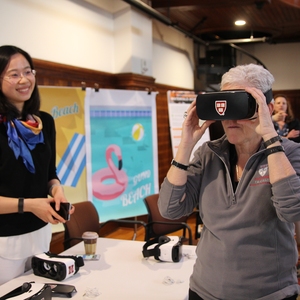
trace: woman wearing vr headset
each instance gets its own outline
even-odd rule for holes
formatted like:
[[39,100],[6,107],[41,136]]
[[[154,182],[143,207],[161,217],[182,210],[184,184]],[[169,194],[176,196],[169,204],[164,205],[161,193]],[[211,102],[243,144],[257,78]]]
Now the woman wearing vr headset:
[[189,162],[190,155],[195,145],[214,120],[207,121],[200,127],[196,109],[196,102],[192,103],[188,109],[183,125],[181,141],[174,159],[160,190],[159,207],[162,215],[170,219],[189,214],[199,205],[199,213],[204,225],[197,248],[197,259],[190,280],[189,300],[209,300],[221,299],[226,300],[259,299],[269,300],[296,299],[299,292],[296,268],[298,253],[294,235],[294,222],[300,221],[300,145],[286,139],[281,140],[274,127],[271,116],[274,106],[272,101],[267,104],[265,95],[272,87],[274,79],[268,70],[258,65],[251,64],[234,67],[222,76],[221,90],[244,90],[253,96],[259,106],[253,118],[238,120],[222,120],[225,136],[217,140],[205,143],[195,151],[193,159]]
[[[50,202],[55,201],[57,211],[61,202],[67,202],[64,192],[56,173],[55,158],[56,154],[55,143],[55,127],[53,118],[48,114],[39,110],[40,106],[40,101],[32,59],[29,54],[16,46],[0,46],[0,267],[0,284],[5,282],[23,273],[30,265],[31,257],[49,250],[52,232],[50,223],[55,224],[66,221],[50,207]],[[48,198],[48,193],[52,198]]]

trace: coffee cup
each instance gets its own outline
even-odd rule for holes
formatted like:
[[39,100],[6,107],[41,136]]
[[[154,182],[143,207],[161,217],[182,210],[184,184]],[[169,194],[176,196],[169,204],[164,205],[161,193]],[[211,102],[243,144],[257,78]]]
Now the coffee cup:
[[88,232],[84,232],[82,236],[84,242],[85,250],[85,254],[87,255],[91,255],[96,253],[96,249],[98,236],[98,233],[96,232],[86,231]]

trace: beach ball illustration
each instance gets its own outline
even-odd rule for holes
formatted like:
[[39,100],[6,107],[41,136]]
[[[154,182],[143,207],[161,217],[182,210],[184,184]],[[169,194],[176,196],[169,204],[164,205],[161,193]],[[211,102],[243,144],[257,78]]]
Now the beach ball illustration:
[[133,126],[132,131],[132,137],[135,141],[139,141],[143,138],[144,134],[144,128],[141,123],[137,123]]

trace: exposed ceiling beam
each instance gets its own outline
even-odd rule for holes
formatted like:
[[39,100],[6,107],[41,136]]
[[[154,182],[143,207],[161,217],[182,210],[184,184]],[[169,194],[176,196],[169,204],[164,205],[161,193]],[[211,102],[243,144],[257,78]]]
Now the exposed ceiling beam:
[[246,43],[261,42],[265,42],[269,39],[265,37],[260,37],[262,38],[249,38],[235,39],[231,39],[212,41],[208,43],[211,44],[224,44],[241,43]]
[[173,23],[170,19],[161,14],[157,11],[143,2],[139,0],[122,0],[125,2],[137,8],[151,16],[157,20],[160,21],[166,25],[170,26],[183,33],[187,36],[193,39],[194,41],[204,45],[208,44],[203,40],[199,38],[191,33],[181,28],[177,25]]
[[209,46],[209,44],[222,44],[243,43],[264,42],[268,39],[266,37],[260,38],[239,39],[231,40],[222,40],[218,41],[210,42],[205,41],[200,38],[192,33],[187,31],[175,24],[168,18],[142,1],[140,0],[122,0],[125,2],[144,12],[145,13],[159,21],[168,26],[170,26],[186,35],[187,37],[192,38],[194,42],[207,46]]

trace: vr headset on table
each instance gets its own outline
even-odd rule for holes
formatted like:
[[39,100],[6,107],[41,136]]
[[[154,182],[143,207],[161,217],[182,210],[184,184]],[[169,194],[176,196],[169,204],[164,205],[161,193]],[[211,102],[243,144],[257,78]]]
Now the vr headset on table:
[[[196,99],[196,109],[198,117],[202,120],[236,120],[249,119],[253,117],[257,110],[257,104],[255,100],[252,95],[243,90],[229,90],[225,91],[215,92],[210,92],[198,95]],[[264,94],[266,98],[267,103],[270,103],[273,98],[272,90],[270,89]]]
[[32,258],[32,265],[33,273],[38,276],[49,278],[54,280],[61,281],[77,273],[80,267],[84,265],[83,257],[79,256],[58,255],[48,252],[41,254],[37,255]]
[[32,282],[25,282],[21,285],[3,296],[0,297],[0,300],[7,300],[5,299],[14,300],[51,300],[53,296],[62,296],[66,297],[71,298],[73,293],[76,292],[76,288],[71,285],[59,284],[47,283],[43,284]]
[[[161,236],[150,240],[144,244],[142,253],[145,258],[148,257],[153,256],[157,260],[168,262],[179,262],[182,256],[182,237],[174,236]],[[147,248],[150,246],[155,244],[157,244],[154,248],[150,249]]]
[[22,285],[1,297],[0,296],[0,300],[6,300],[4,299],[15,300],[46,300],[51,300],[52,298],[52,292],[51,287],[47,284],[41,284],[29,282],[26,282]]

